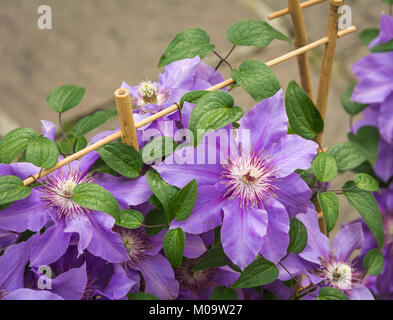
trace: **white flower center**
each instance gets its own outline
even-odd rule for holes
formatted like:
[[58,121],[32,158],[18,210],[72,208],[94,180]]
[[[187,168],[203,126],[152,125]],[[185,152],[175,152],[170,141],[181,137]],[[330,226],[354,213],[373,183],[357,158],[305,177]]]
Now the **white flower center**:
[[351,289],[352,285],[352,268],[348,265],[345,263],[339,262],[335,262],[327,266],[327,275],[328,279],[331,283],[331,284],[340,289],[345,290]]
[[247,207],[249,204],[254,207],[261,207],[264,199],[274,196],[274,192],[278,188],[272,183],[277,180],[276,176],[277,172],[271,160],[267,157],[260,153],[256,154],[252,152],[247,156],[242,155],[240,156],[230,157],[227,164],[223,166],[224,168],[221,175],[225,182],[227,189],[226,195],[231,199],[240,198],[242,207]]

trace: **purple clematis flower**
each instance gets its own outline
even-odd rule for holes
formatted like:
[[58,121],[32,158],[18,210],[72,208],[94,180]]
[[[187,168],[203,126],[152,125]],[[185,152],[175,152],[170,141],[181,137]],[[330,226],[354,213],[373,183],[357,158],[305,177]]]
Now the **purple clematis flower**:
[[[34,235],[29,240],[13,245],[6,249],[4,255],[0,257],[0,299],[13,300],[61,300],[66,299],[77,300],[81,298],[86,285],[87,278],[86,275],[86,266],[84,264],[77,268],[70,269],[63,273],[59,274],[51,280],[50,289],[39,289],[36,281],[32,281],[32,272],[29,270],[29,277],[25,278],[25,269],[29,259],[33,244],[38,235]],[[29,282],[25,280],[29,278]]]
[[[206,89],[213,85],[223,81],[223,77],[211,67],[206,64],[197,56],[191,59],[184,59],[179,61],[175,61],[164,67],[164,72],[158,75],[158,82],[148,81],[144,81],[136,86],[131,86],[124,82],[121,87],[127,89],[130,93],[133,106],[135,108],[134,117],[135,123],[180,101],[181,97],[189,91]],[[159,128],[161,122],[168,120],[180,120],[179,113],[175,112],[174,114],[162,118],[149,125],[144,126],[143,128],[153,125],[155,128]],[[192,105],[186,102],[182,112],[184,125],[187,126],[189,116],[192,110]]]
[[[226,254],[236,265],[243,269],[252,262],[260,252],[268,260],[276,263],[285,255],[289,240],[289,218],[307,209],[311,195],[311,191],[306,184],[294,171],[298,169],[308,169],[317,152],[317,145],[296,135],[287,135],[288,121],[284,106],[282,91],[278,91],[274,96],[259,103],[246,115],[240,121],[239,136],[248,131],[250,139],[248,146],[229,139],[232,143],[227,144],[210,140],[201,147],[206,149],[206,164],[200,164],[200,155],[191,147],[176,151],[174,157],[182,158],[182,154],[191,154],[195,157],[193,164],[163,163],[154,166],[168,183],[182,188],[194,178],[198,182],[198,197],[193,212],[187,220],[181,222],[173,220],[171,228],[182,227],[187,233],[200,234],[222,225],[221,236],[223,247]],[[209,161],[212,154],[216,157],[223,154],[226,161]],[[214,136],[214,132],[207,135]]]
[[[381,189],[381,193],[374,193],[382,215],[384,231],[384,243],[382,252],[383,252],[385,263],[382,272],[377,276],[366,275],[365,284],[379,299],[393,299],[393,185],[390,185],[388,189]],[[364,244],[358,257],[356,257],[356,265],[359,269],[363,269],[363,260],[368,251],[375,248],[380,248],[375,238],[365,223],[359,219],[362,224],[364,235]]]
[[314,284],[318,284],[317,290],[313,292],[313,296],[309,296],[305,298],[312,298],[319,289],[326,286],[333,287],[344,292],[353,300],[373,300],[374,298],[369,289],[362,284],[361,270],[355,269],[354,265],[349,258],[355,250],[363,248],[364,240],[364,235],[361,222],[356,222],[343,226],[334,239],[330,246],[328,237],[319,230],[318,225],[317,215],[305,214],[307,215],[299,215],[298,219],[303,222],[307,230],[309,236],[313,238],[309,250],[301,254],[309,260],[317,258],[320,260],[311,271],[308,272],[310,279]]
[[[355,88],[351,99],[359,103],[366,104],[370,104],[370,108],[374,111],[365,111],[364,118],[367,120],[370,115],[373,120],[371,121],[376,123],[381,135],[387,143],[393,143],[393,67],[391,62],[393,61],[393,51],[378,53],[372,53],[358,60],[352,67],[354,73],[359,80]],[[383,14],[381,18],[380,31],[379,36],[370,43],[370,47],[390,41],[393,37],[393,17]]]
[[[72,201],[73,188],[80,183],[89,182],[100,184],[113,193],[122,209],[128,208],[130,204],[137,204],[145,201],[151,196],[145,178],[129,179],[107,175],[99,175],[93,176],[88,174],[89,169],[99,157],[98,152],[91,152],[79,161],[75,161],[41,179],[41,186],[34,187],[31,194],[28,198],[17,201],[1,211],[0,220],[0,228],[7,231],[22,232],[28,229],[34,232],[38,231],[45,227],[45,232],[35,239],[31,253],[30,262],[32,266],[47,265],[56,261],[63,255],[68,247],[73,234],[79,234],[78,251],[81,255],[86,249],[92,254],[109,262],[117,263],[127,260],[127,254],[118,234],[112,231],[114,224],[114,218],[107,214],[82,208]],[[15,175],[23,179],[40,171],[40,169],[29,163],[15,163],[10,165],[0,164],[0,175]],[[43,135],[53,139],[55,128],[54,124],[46,121],[43,125]],[[143,193],[137,193],[142,184]],[[136,193],[132,192],[135,187]]]

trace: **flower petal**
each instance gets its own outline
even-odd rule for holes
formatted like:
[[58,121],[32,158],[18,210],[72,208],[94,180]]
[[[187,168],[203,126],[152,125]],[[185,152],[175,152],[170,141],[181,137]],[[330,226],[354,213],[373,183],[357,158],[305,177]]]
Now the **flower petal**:
[[16,201],[6,208],[1,211],[0,218],[0,228],[6,230],[18,232],[22,232],[28,229],[34,232],[38,231],[44,227],[50,218],[50,213],[56,210],[52,208],[46,208],[41,198],[41,193],[33,188],[31,195],[24,199]]
[[368,288],[363,285],[359,283],[355,283],[352,288],[350,294],[351,301],[352,300],[375,300],[372,294]]
[[44,120],[41,120],[43,136],[51,140],[52,141],[54,141],[56,128],[55,124],[53,122]]
[[66,227],[64,230],[65,233],[71,233],[75,232],[79,235],[78,246],[78,255],[82,254],[84,250],[88,247],[92,239],[93,229],[91,222],[88,217],[80,215],[67,220],[66,221]]
[[197,235],[187,233],[185,234],[186,238],[184,253],[184,256],[188,258],[197,258],[199,257],[207,251],[207,249],[202,239]]
[[251,145],[255,151],[263,151],[280,139],[286,136],[288,128],[288,119],[286,115],[282,89],[273,96],[263,100],[257,104],[239,121],[240,125],[239,130],[250,129]]
[[160,254],[154,256],[149,256],[144,259],[137,267],[142,273],[144,277],[146,284],[145,292],[155,295],[159,298],[163,300],[171,300],[176,298],[178,294],[179,288],[179,284],[175,278],[173,270],[170,264],[167,259]]
[[141,204],[145,202],[149,199],[152,194],[152,192],[146,181],[146,176],[141,176],[135,179],[130,179],[123,177],[116,177],[108,174],[102,173],[97,176],[95,183],[100,185],[106,189],[113,194],[118,201],[121,209],[127,209],[131,205],[137,205]]
[[333,240],[332,247],[334,251],[336,257],[345,260],[347,260],[354,250],[361,248],[363,244],[364,240],[364,235],[362,225],[360,221],[355,223],[351,223],[346,225],[342,227]]
[[244,270],[255,258],[261,249],[262,248],[263,238],[266,233],[267,222],[268,218],[265,210],[254,208],[241,208],[239,200],[232,200],[227,202],[223,209],[224,215],[224,219],[221,231],[221,239],[224,250],[226,254],[240,269]]
[[51,291],[66,300],[80,300],[82,297],[86,288],[88,279],[86,269],[86,264],[84,264],[78,268],[73,268],[59,275],[54,279],[52,281],[52,287]]
[[7,294],[3,299],[6,300],[63,300],[61,297],[49,291],[45,290],[34,290],[26,288],[20,288]]
[[302,169],[304,170],[310,168],[312,162],[317,153],[318,146],[315,142],[301,138],[300,136],[294,135],[287,135],[281,139],[270,148],[265,151],[269,154],[274,158],[275,165],[278,170],[277,177],[285,177],[293,173],[297,169]]
[[67,249],[69,245],[72,234],[64,232],[64,227],[60,225],[54,225],[46,229],[44,233],[36,237],[32,247],[30,258],[30,265],[35,266],[48,265],[56,261],[64,254]]
[[219,183],[213,186],[209,185],[198,188],[198,194],[196,203],[190,216],[186,220],[182,221],[173,220],[171,224],[171,228],[181,227],[185,232],[193,234],[200,234],[215,228],[222,224],[222,208],[226,201],[223,197],[225,190],[222,184]]
[[286,255],[289,242],[289,227],[290,223],[288,214],[284,206],[276,200],[272,198],[270,200],[270,204],[265,205],[265,209],[267,213],[268,219],[266,234],[264,238],[263,245],[261,250],[261,254],[268,260],[274,263],[278,263],[278,261]]

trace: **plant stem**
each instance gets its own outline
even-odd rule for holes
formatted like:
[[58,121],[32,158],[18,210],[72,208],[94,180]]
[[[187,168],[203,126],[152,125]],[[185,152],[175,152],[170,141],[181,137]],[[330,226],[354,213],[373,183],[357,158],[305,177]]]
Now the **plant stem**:
[[65,139],[69,145],[70,149],[73,150],[73,148],[70,140],[69,140],[68,136],[65,131],[62,123],[62,113],[59,112],[58,115],[59,115],[58,119],[61,130],[63,135]]

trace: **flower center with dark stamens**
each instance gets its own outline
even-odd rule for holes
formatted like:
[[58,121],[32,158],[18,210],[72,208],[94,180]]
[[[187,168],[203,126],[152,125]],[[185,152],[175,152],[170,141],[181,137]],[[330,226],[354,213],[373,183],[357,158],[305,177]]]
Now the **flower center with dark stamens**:
[[153,112],[150,110],[144,110],[143,107],[147,104],[162,105],[168,100],[169,96],[169,91],[166,89],[161,87],[159,83],[147,80],[140,83],[138,89],[139,97],[134,97],[133,102],[138,108],[142,108],[142,112]]
[[321,265],[320,269],[310,272],[317,275],[325,280],[329,286],[345,291],[347,291],[351,289],[354,283],[360,282],[360,272],[356,272],[349,264],[344,261],[337,261],[332,252],[328,260],[321,258]]
[[60,169],[56,173],[46,177],[42,180],[44,185],[36,188],[43,193],[42,198],[46,204],[45,207],[53,207],[57,208],[58,218],[63,218],[68,219],[80,215],[86,215],[91,212],[91,211],[80,206],[72,200],[73,192],[74,188],[80,183],[94,182],[94,178],[83,175],[78,170],[64,170]]
[[131,264],[137,264],[146,257],[148,251],[152,250],[152,246],[150,240],[148,236],[143,229],[128,229],[117,226],[115,226],[114,229],[117,233],[119,233],[122,241],[130,259]]
[[275,191],[277,188],[273,183],[278,180],[276,179],[277,171],[271,159],[261,153],[250,152],[248,156],[241,155],[237,156],[230,156],[227,164],[223,165],[224,169],[221,174],[227,188],[225,195],[230,199],[240,198],[242,208],[250,205],[253,207],[263,207],[263,200],[275,195]]
[[175,270],[175,278],[178,280],[180,288],[188,290],[195,290],[195,289],[199,290],[204,288],[209,282],[213,280],[216,274],[216,269],[213,268],[195,271],[192,270],[194,267],[201,259],[186,259],[181,267]]

